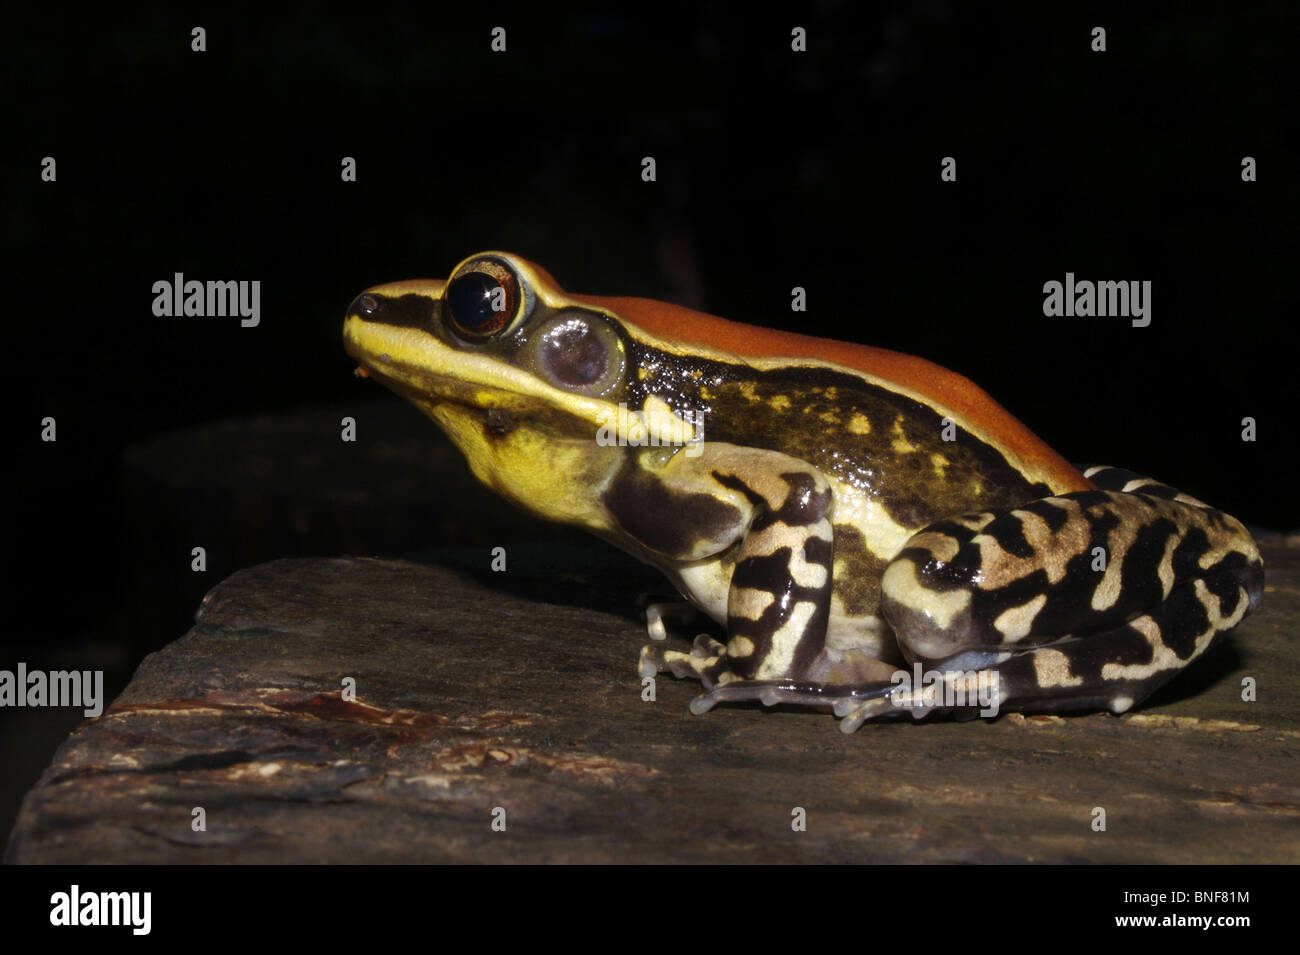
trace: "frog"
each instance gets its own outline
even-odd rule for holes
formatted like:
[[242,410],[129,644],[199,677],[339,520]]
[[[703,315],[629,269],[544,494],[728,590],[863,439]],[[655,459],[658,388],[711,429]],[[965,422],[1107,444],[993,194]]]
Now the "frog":
[[1071,465],[969,379],[925,359],[880,348],[736,322],[644,298],[567,293],[545,269],[512,252],[490,251],[467,256],[444,280],[406,280],[377,285],[359,294],[344,314],[343,342],[358,371],[411,402],[447,434],[479,481],[528,513],[584,529],[658,569],[689,604],[721,629],[677,646],[666,637],[662,613],[652,611],[637,671],[646,682],[664,673],[701,683],[689,709],[699,716],[721,703],[830,709],[848,734],[869,720],[948,713],[958,718],[1002,712],[1129,711],[1201,657],[1260,603],[1264,576],[1259,549],[1242,522],[1166,484],[1120,467]]

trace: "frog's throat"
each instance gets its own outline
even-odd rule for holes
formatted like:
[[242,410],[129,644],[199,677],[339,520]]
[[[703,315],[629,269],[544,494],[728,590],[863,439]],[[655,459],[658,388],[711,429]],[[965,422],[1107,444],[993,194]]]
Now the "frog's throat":
[[513,427],[511,421],[502,426],[478,410],[452,402],[433,403],[424,410],[457,447],[478,480],[514,504],[546,520],[578,525],[597,532],[609,530],[608,518],[598,501],[622,465],[622,448],[596,446],[589,436],[581,438],[552,433],[528,423]]

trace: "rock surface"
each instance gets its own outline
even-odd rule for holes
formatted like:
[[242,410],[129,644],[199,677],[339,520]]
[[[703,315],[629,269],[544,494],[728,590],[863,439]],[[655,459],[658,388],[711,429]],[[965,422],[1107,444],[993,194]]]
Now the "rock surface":
[[[600,544],[511,551],[508,574],[491,574],[482,550],[429,564],[365,559],[278,560],[236,573],[211,591],[191,632],[144,661],[126,691],[103,716],[80,725],[25,800],[5,857],[17,863],[336,862],[935,862],[1300,863],[1300,693],[1295,648],[1300,550],[1274,537],[1265,550],[1268,579],[1263,605],[1228,640],[1136,713],[870,724],[846,737],[828,715],[782,708],[720,707],[699,718],[686,709],[698,686],[660,676],[654,702],[644,701],[634,664],[646,634],[632,613],[638,591],[664,591],[653,572]],[[1257,702],[1240,699],[1247,675],[1257,682]],[[1105,809],[1106,831],[1092,829],[1095,807]],[[355,679],[356,701],[344,702],[339,689]],[[806,812],[806,832],[791,828],[799,808]],[[195,810],[201,810],[207,829],[194,831]]]

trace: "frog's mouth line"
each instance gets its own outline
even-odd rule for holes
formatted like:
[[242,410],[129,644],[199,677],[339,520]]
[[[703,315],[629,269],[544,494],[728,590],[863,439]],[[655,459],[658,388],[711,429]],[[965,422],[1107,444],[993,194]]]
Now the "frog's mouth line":
[[[373,359],[363,354],[352,355],[362,360],[355,370],[357,376],[374,380],[410,402],[435,421],[440,421],[436,410],[450,406],[456,414],[477,421],[482,428],[496,437],[505,437],[522,426],[559,440],[595,441],[605,414],[613,414],[613,406],[581,396],[573,396],[540,382],[527,390],[518,390],[514,376],[485,375],[469,378],[433,371],[423,363],[413,365],[397,361],[392,355],[380,352]],[[498,380],[483,381],[487,376]]]
[[483,429],[498,438],[504,437],[521,427],[544,435],[551,440],[589,442],[596,440],[597,430],[584,419],[573,415],[564,410],[537,403],[515,393],[503,392],[498,393],[516,400],[487,405],[459,396],[451,391],[435,390],[432,397],[427,393],[412,401],[434,420],[438,420],[435,410],[444,409],[478,422]]
[[372,378],[417,403],[427,403],[430,399],[446,400],[481,408],[500,405],[517,412],[532,410],[561,410],[596,429],[614,408],[607,401],[564,391],[492,356],[457,350],[420,329],[368,321],[351,314],[344,325],[344,342],[347,353],[361,364],[360,375]]
[[375,379],[437,420],[436,409],[449,405],[456,407],[456,413],[480,422],[486,430],[502,436],[523,426],[558,440],[608,442],[612,437],[621,441],[627,428],[630,443],[647,443],[630,439],[638,427],[670,444],[677,444],[675,423],[685,435],[690,426],[679,420],[664,403],[652,410],[649,403],[631,409],[608,399],[569,392],[490,355],[461,351],[421,330],[368,321],[352,315],[345,324],[344,336],[347,352],[360,363],[356,374]]

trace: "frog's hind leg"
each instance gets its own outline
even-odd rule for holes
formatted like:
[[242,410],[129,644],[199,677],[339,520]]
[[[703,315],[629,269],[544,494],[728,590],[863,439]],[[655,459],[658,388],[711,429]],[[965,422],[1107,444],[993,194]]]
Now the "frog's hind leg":
[[1220,635],[1238,623],[1259,601],[1264,573],[1255,543],[1240,522],[1164,485],[1119,469],[1095,467],[1086,473],[1101,489],[1042,499],[1009,511],[969,515],[934,524],[912,537],[886,569],[882,582],[882,610],[908,659],[940,673],[979,670],[995,675],[1002,709],[1056,710],[1106,708],[1119,713],[1136,704],[1205,652]]
[[[759,702],[766,706],[781,704],[830,708],[834,715],[841,718],[841,729],[846,733],[852,733],[867,719],[908,715],[920,718],[934,711],[932,703],[925,702],[931,697],[923,687],[914,693],[910,687],[893,680],[854,684],[809,682],[793,680],[731,682],[717,686],[693,700],[690,706],[691,712],[699,716],[719,703]],[[962,708],[978,706],[978,688],[972,683]]]

